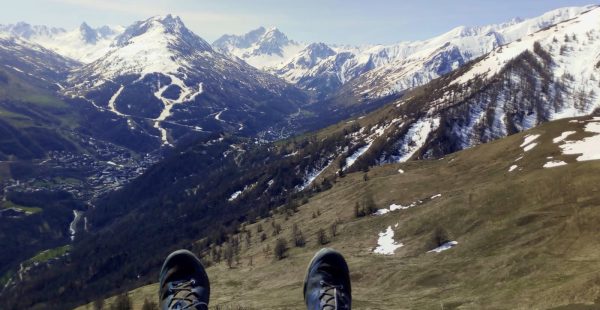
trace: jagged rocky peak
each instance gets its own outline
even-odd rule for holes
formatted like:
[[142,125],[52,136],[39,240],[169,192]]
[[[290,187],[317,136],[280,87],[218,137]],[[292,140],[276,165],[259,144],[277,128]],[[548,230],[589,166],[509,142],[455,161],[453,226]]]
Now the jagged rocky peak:
[[216,48],[224,52],[232,52],[237,49],[252,49],[250,54],[255,55],[260,55],[262,54],[282,56],[284,52],[283,50],[285,46],[296,43],[288,38],[285,34],[275,27],[266,28],[262,26],[242,35],[225,35],[216,40],[213,44]]
[[265,27],[261,26],[242,35],[226,34],[222,36],[213,42],[213,46],[225,50],[229,50],[233,48],[249,48],[254,44],[260,41],[267,31]]
[[94,44],[96,43],[98,39],[98,35],[97,31],[88,25],[87,23],[83,22],[80,26],[79,28],[83,41],[89,44]]
[[324,59],[331,56],[336,55],[336,53],[334,50],[324,43],[312,43],[305,48],[299,55],[288,64],[288,66],[293,63],[296,65],[299,65],[306,68],[314,66],[319,62]]
[[221,36],[220,38],[213,42],[213,46],[214,46],[223,51],[228,51],[234,48],[247,48],[251,47],[254,43],[258,42],[262,36],[266,33],[266,28],[262,27],[252,30],[247,33],[243,35],[233,35],[229,34]]
[[85,22],[80,25],[79,30],[80,34],[83,41],[88,44],[96,44],[100,40],[110,38],[116,34],[117,34],[117,30],[105,25],[98,28],[93,28]]
[[240,58],[256,68],[263,69],[271,69],[289,61],[301,51],[307,45],[290,40],[285,34],[275,27],[266,28],[262,26],[242,35],[225,35],[213,42],[213,47],[223,53]]
[[282,48],[287,45],[291,43],[287,36],[275,27],[271,27],[262,35],[260,39],[257,43],[259,47],[253,52],[256,54],[266,54],[270,55],[275,54],[283,56],[283,52]]

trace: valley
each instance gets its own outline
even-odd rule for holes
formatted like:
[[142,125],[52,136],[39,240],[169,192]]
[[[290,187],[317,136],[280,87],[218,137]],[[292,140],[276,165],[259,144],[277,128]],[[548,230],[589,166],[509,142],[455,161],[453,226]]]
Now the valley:
[[[600,162],[565,153],[563,145],[599,136],[587,130],[599,124],[597,118],[582,118],[551,122],[526,132],[436,159],[384,165],[365,172],[351,173],[336,180],[331,189],[315,195],[294,210],[284,207],[273,209],[273,215],[242,223],[239,230],[231,234],[223,244],[199,253],[207,265],[213,294],[211,304],[226,308],[262,309],[303,309],[302,284],[305,268],[315,251],[324,246],[337,248],[349,259],[355,307],[384,309],[449,308],[530,308],[557,309],[561,306],[597,307],[598,272],[594,266],[600,257],[593,232],[598,221],[598,172]],[[157,300],[157,284],[151,284],[128,292],[135,308],[140,308],[146,299]],[[366,206],[366,197],[372,197],[375,213],[357,218],[356,207]],[[276,259],[274,252],[275,242],[286,239],[287,249],[284,259]],[[299,228],[306,241],[306,246],[294,246],[294,226]],[[458,241],[453,247],[436,253],[431,251],[450,241]],[[576,132],[565,141],[553,142],[566,131]],[[558,160],[566,162],[564,166],[548,168],[545,164]],[[324,245],[319,240],[319,230],[324,230],[327,238]],[[387,232],[395,246],[387,245],[382,235]],[[591,150],[586,158],[600,158],[600,153]],[[230,262],[226,253],[232,246],[235,250]],[[515,171],[508,171],[513,164],[519,166]],[[115,298],[108,298],[105,305],[110,305]],[[92,309],[90,304],[76,309]],[[379,245],[388,250],[379,252]]]
[[103,299],[107,308],[127,292],[136,310],[156,298],[158,268],[169,251],[185,247],[200,257],[214,283],[212,302],[219,309],[300,309],[303,269],[313,253],[325,245],[342,251],[351,265],[355,307],[373,309],[585,308],[598,306],[600,286],[594,264],[599,259],[594,232],[597,225],[600,105],[600,5],[556,9],[535,17],[479,26],[460,26],[428,39],[384,44],[349,45],[294,41],[276,27],[261,27],[241,35],[224,35],[210,43],[191,30],[177,14],[156,15],[122,26],[91,27],[86,22],[73,30],[23,23],[0,25],[0,248],[0,309],[92,309]]

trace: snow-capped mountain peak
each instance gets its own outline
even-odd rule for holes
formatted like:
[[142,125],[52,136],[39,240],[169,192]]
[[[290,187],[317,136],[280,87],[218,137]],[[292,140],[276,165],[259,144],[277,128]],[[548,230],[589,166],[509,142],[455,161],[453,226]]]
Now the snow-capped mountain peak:
[[281,67],[274,71],[275,74],[292,83],[298,83],[300,78],[302,78],[306,72],[328,57],[336,55],[335,50],[323,43],[313,43],[308,45],[288,62]]
[[283,47],[292,43],[287,37],[287,36],[280,31],[275,27],[269,27],[265,32],[260,38],[256,44],[257,48],[253,51],[254,55],[258,55],[263,54],[272,55],[274,54],[283,57]]
[[289,60],[307,45],[298,43],[290,39],[276,27],[272,27],[266,28],[262,26],[242,35],[225,35],[213,42],[215,48],[223,53],[237,57],[245,61],[254,67],[263,69],[273,67]]
[[122,34],[117,37],[112,45],[114,47],[122,47],[133,42],[133,40],[150,40],[154,39],[159,40],[154,44],[150,41],[144,42],[150,46],[163,43],[165,39],[171,44],[179,43],[187,46],[187,48],[193,48],[199,50],[212,50],[211,46],[205,41],[187,28],[179,17],[170,14],[163,16],[155,16],[143,21],[136,22],[125,30]]
[[[168,14],[164,16],[155,16],[143,21],[139,21],[126,28],[124,32],[115,38],[107,54],[92,64],[94,74],[99,78],[109,80],[115,76],[120,76],[128,74],[138,74],[143,75],[155,72],[166,74],[174,74],[189,66],[188,59],[192,58],[199,53],[212,52],[212,48],[209,44],[186,27],[179,17]],[[91,68],[83,67],[84,72]]]

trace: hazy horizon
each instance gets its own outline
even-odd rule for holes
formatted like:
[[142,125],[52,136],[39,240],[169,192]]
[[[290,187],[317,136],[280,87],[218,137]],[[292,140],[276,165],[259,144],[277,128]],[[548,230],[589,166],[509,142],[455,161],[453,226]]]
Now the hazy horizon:
[[186,0],[172,1],[153,0],[145,1],[135,0],[125,1],[105,0],[23,0],[0,12],[0,24],[13,24],[21,21],[36,25],[44,25],[72,29],[84,22],[95,28],[104,25],[127,26],[138,20],[143,20],[152,16],[171,14],[178,15],[191,30],[210,42],[225,34],[242,34],[259,27],[277,27],[291,39],[303,42],[320,42],[357,45],[366,44],[387,44],[402,41],[422,40],[441,34],[459,26],[478,26],[509,21],[514,18],[532,18],[552,10],[564,7],[588,5],[591,1],[561,0],[527,2],[512,0],[496,3],[467,0],[452,2],[432,0],[397,3],[389,0],[366,3],[355,1],[322,1],[308,0],[300,4],[269,0],[247,2],[223,1],[190,1]]

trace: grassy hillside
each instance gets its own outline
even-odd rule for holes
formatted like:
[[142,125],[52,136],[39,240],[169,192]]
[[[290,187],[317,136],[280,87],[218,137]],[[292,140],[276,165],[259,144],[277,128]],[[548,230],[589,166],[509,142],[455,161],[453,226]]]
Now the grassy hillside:
[[[240,234],[231,238],[240,240],[239,264],[234,260],[231,268],[224,262],[213,264],[208,270],[212,285],[212,305],[236,307],[240,305],[253,309],[303,309],[302,282],[306,266],[315,251],[321,247],[316,236],[320,227],[326,230],[329,246],[338,249],[347,257],[351,270],[355,308],[386,309],[549,309],[561,306],[592,306],[600,296],[600,272],[597,268],[600,257],[600,249],[597,245],[597,228],[600,221],[600,161],[577,162],[577,155],[562,155],[560,146],[552,140],[569,130],[578,132],[566,140],[577,140],[592,135],[583,129],[587,122],[563,120],[546,124],[529,131],[432,161],[416,161],[373,168],[367,173],[352,173],[341,179],[329,190],[315,196],[295,213],[281,210],[271,217],[246,226]],[[391,212],[384,215],[355,218],[355,204],[370,196],[378,208],[387,208],[392,204],[408,205],[420,201],[416,207]],[[380,233],[389,226],[393,228],[395,241],[404,244],[392,255],[373,254]],[[144,299],[157,299],[157,284],[151,284],[130,292],[135,308],[140,309]],[[278,238],[286,239],[290,248],[285,259],[277,260],[271,252]],[[308,244],[303,248],[294,247],[291,238],[292,224],[298,224]],[[430,253],[439,240],[458,241],[458,246],[440,253]],[[526,135],[540,134],[533,149],[525,152],[521,146]],[[568,165],[552,168],[542,168],[550,160],[564,160]],[[331,234],[331,223],[340,222],[335,238]],[[260,224],[268,237],[262,242],[257,229]],[[211,253],[201,253],[206,261],[213,261]],[[273,231],[279,224],[283,230],[276,237]],[[251,232],[250,243],[246,242],[244,230]],[[77,309],[92,309],[91,303]],[[518,166],[509,172],[512,165]]]
[[18,75],[0,68],[0,160],[6,160],[42,158],[47,150],[74,150],[75,146],[69,134],[77,125],[77,116],[74,110],[64,102],[57,98],[49,83]]

